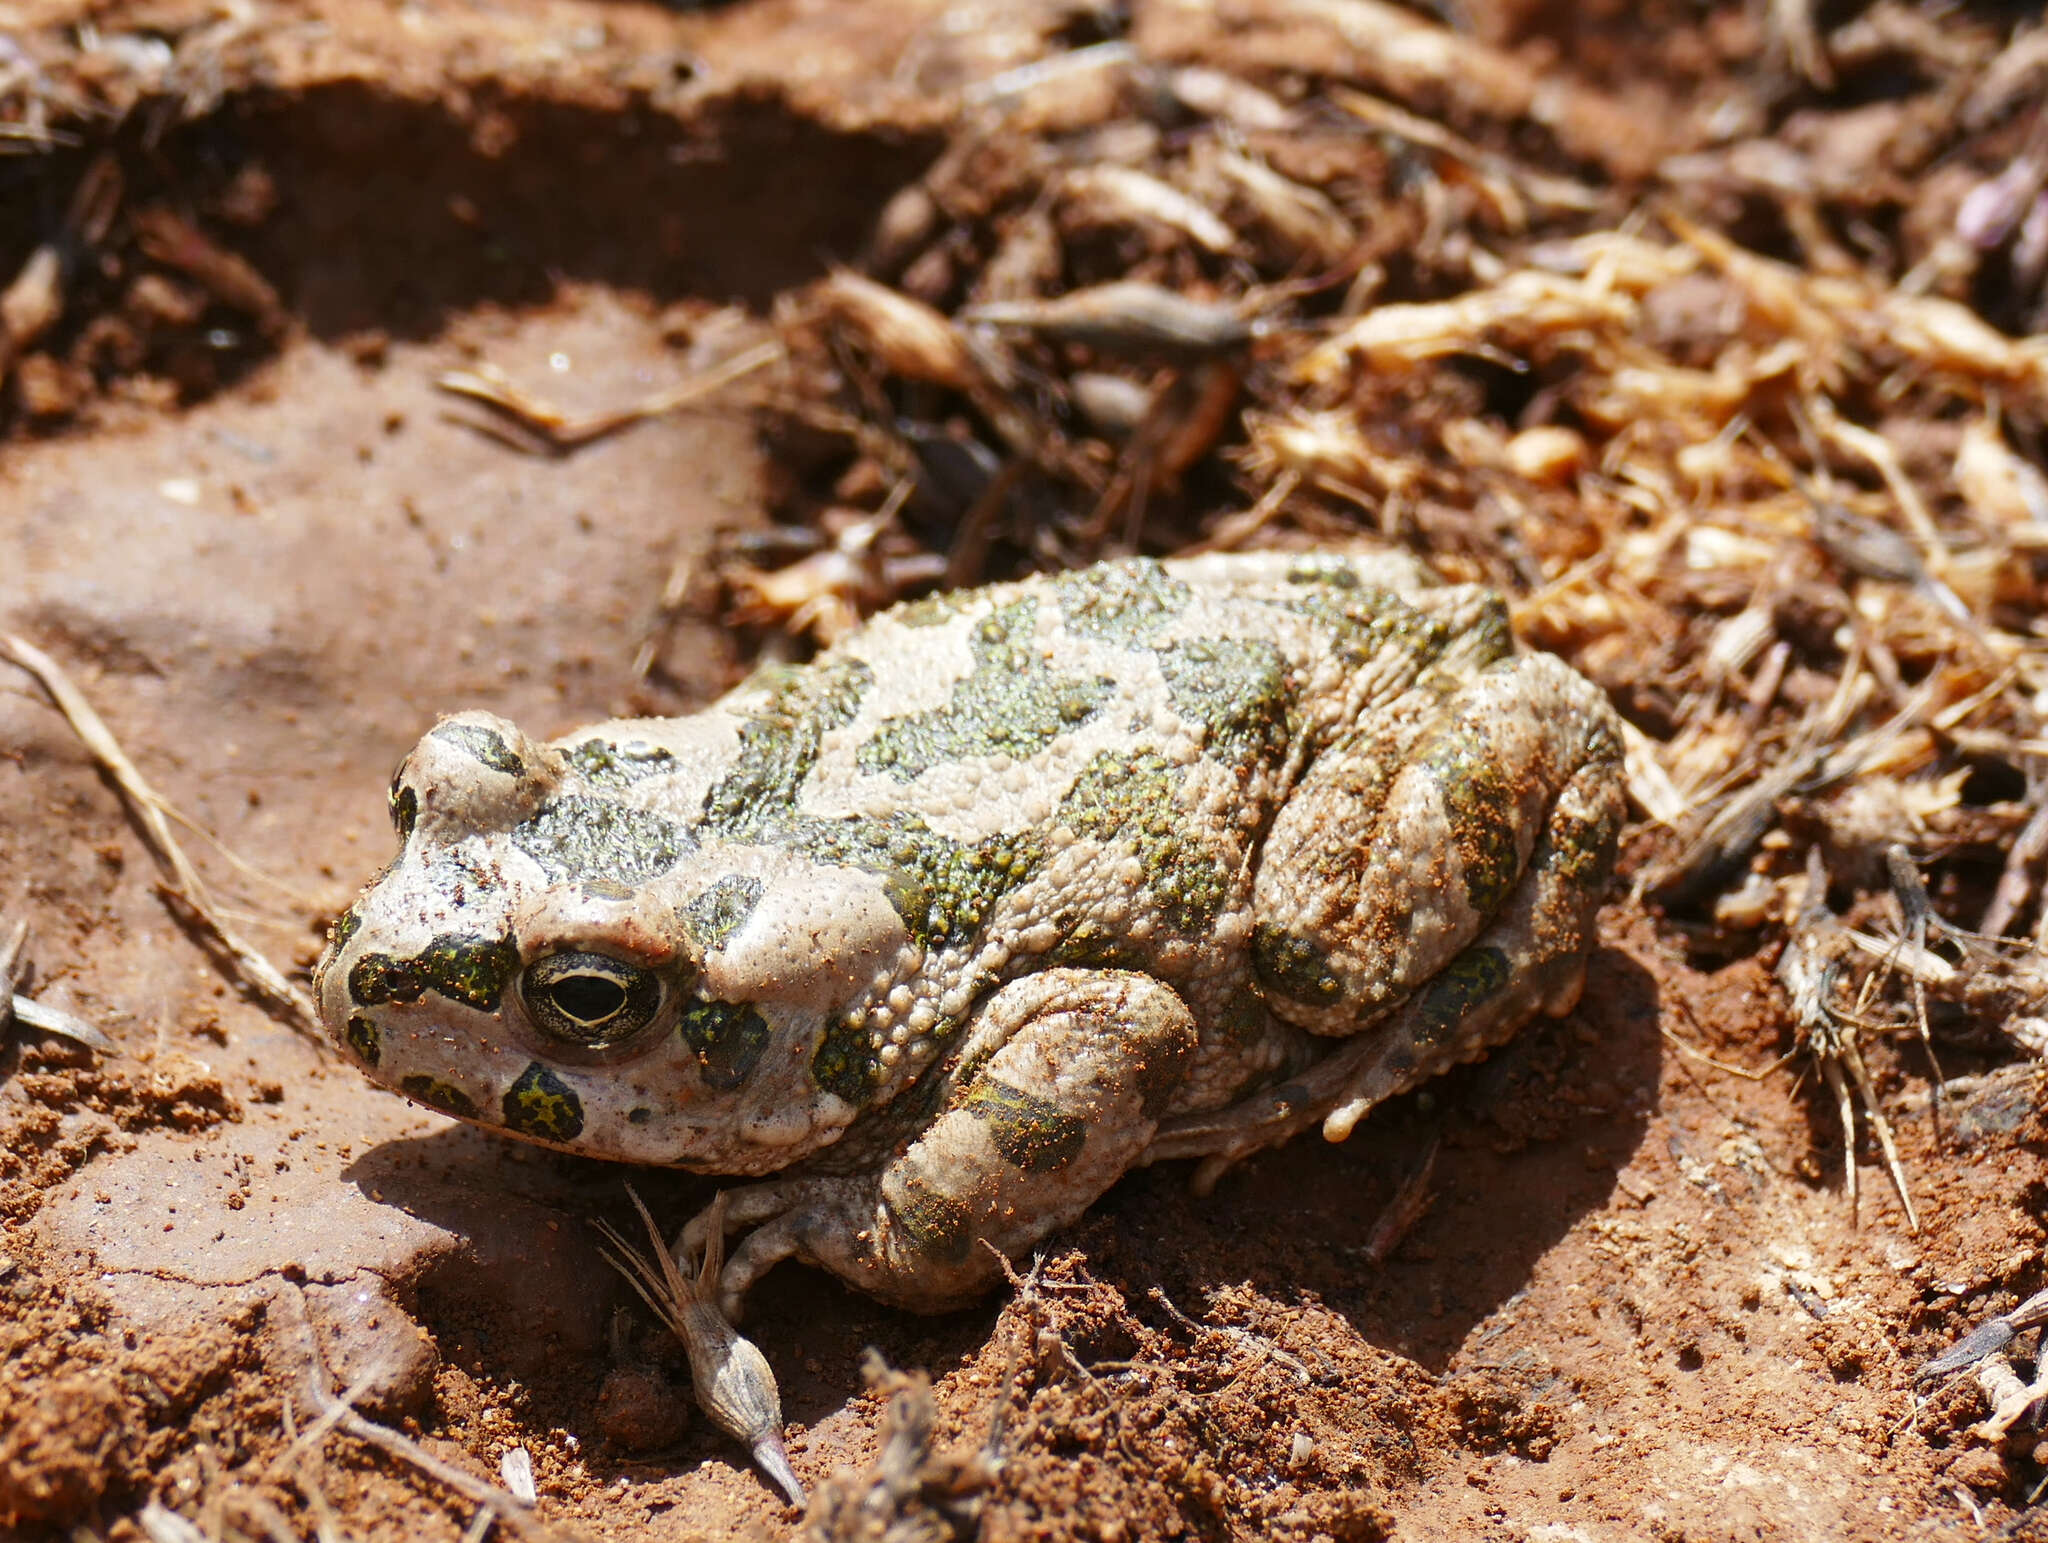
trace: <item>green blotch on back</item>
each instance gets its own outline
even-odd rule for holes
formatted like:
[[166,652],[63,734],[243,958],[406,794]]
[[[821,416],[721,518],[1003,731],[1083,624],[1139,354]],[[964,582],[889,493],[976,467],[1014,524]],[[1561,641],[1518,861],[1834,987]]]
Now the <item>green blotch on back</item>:
[[924,628],[942,625],[965,611],[974,603],[969,592],[943,591],[897,605],[883,614],[892,620],[907,627]]
[[401,1079],[400,1088],[403,1093],[418,1102],[455,1117],[473,1120],[478,1118],[477,1106],[467,1093],[446,1081],[424,1074],[410,1074]]
[[1326,1006],[1336,1003],[1343,995],[1343,983],[1329,967],[1326,955],[1317,944],[1262,921],[1254,927],[1252,950],[1254,973],[1268,992],[1304,1004]]
[[1597,816],[1586,818],[1556,808],[1535,859],[1536,864],[1580,890],[1597,895],[1609,882],[1618,853],[1619,813],[1610,806],[1604,806]]
[[1049,582],[1067,629],[1075,633],[1136,646],[1148,642],[1173,622],[1188,606],[1192,592],[1186,582],[1171,576],[1156,559],[1138,558],[1104,563],[1057,575]]
[[851,722],[872,679],[872,671],[863,660],[827,656],[807,666],[778,667],[758,673],[752,685],[766,694],[766,700],[739,725],[739,747],[731,770],[706,793],[702,814],[705,826],[720,834],[745,837],[786,819],[798,800],[804,780],[816,762],[823,733]]
[[1086,1143],[1087,1123],[1049,1100],[984,1076],[976,1080],[957,1107],[986,1124],[990,1140],[1005,1161],[1027,1173],[1040,1174],[1057,1170],[1079,1155]]
[[566,762],[592,787],[615,790],[674,769],[675,757],[668,749],[639,742],[617,743],[602,739],[591,739],[579,743],[565,753]]
[[729,874],[716,882],[684,906],[684,916],[690,932],[707,952],[722,945],[749,917],[764,891],[763,881],[755,877]]
[[976,667],[955,684],[944,707],[887,719],[859,749],[856,760],[860,770],[908,782],[932,766],[997,755],[1025,759],[1093,717],[1116,686],[1107,678],[1065,674],[1049,669],[1033,640],[1037,601],[1027,597],[990,613],[970,630],[969,645]]
[[628,884],[639,883],[663,874],[696,848],[694,839],[682,825],[657,814],[599,798],[572,796],[555,799],[510,833],[514,845],[545,867],[551,879],[599,879]]
[[1451,1034],[1471,1012],[1507,986],[1513,970],[1504,952],[1491,946],[1473,946],[1462,952],[1425,986],[1417,1003],[1414,1040],[1418,1046],[1435,1045]]
[[1289,740],[1289,711],[1293,700],[1287,663],[1279,649],[1265,641],[1221,638],[1191,640],[1159,650],[1157,657],[1176,711],[1184,718],[1202,724],[1207,732],[1205,753],[1241,763],[1276,762],[1284,753]]
[[1450,625],[1411,606],[1389,591],[1320,582],[1303,586],[1299,592],[1266,602],[1282,610],[1303,616],[1329,632],[1331,653],[1343,664],[1355,666],[1390,648],[1408,651],[1419,660],[1432,660],[1443,654],[1454,638]]
[[1355,590],[1361,587],[1361,580],[1355,566],[1336,554],[1302,554],[1290,564],[1286,576],[1288,582],[1299,585],[1323,585],[1337,589]]
[[359,958],[349,972],[349,991],[354,1002],[365,1006],[415,1002],[430,989],[445,998],[482,1011],[495,1011],[505,986],[519,966],[518,950],[510,937],[489,938],[456,933],[436,935],[420,953],[406,958],[374,952]]
[[1128,841],[1135,849],[1143,872],[1145,893],[1172,930],[1185,934],[1203,933],[1213,922],[1230,894],[1230,870],[1194,831],[1175,794],[1182,774],[1161,756],[1146,754],[1133,757],[1106,750],[1094,757],[1076,778],[1061,805],[1057,818],[1077,835],[1103,842]]
[[1521,858],[1516,834],[1520,804],[1518,793],[1484,735],[1472,726],[1455,723],[1444,728],[1420,759],[1436,782],[1444,806],[1451,846],[1459,859],[1470,906],[1480,916],[1490,916],[1508,896],[1520,874]]
[[564,1143],[572,1141],[583,1131],[584,1119],[579,1096],[554,1071],[535,1061],[516,1079],[503,1096],[502,1109],[506,1128],[537,1139]]
[[1144,972],[1152,966],[1153,956],[1149,948],[1089,918],[1081,922],[1066,933],[1049,955],[1049,963],[1106,970],[1111,969]]
[[491,770],[514,776],[522,775],[526,766],[499,733],[479,724],[464,722],[447,722],[430,731],[431,737],[457,747]]
[[697,998],[684,1006],[677,1030],[699,1057],[701,1073],[708,1088],[726,1093],[739,1087],[753,1071],[769,1041],[768,1024],[751,1003]]
[[1034,830],[991,836],[969,845],[935,834],[916,814],[897,813],[854,821],[801,821],[778,834],[776,840],[817,861],[855,868],[880,875],[890,900],[915,940],[929,948],[970,934],[982,927],[1001,898],[1029,878],[1045,857],[1043,834]]

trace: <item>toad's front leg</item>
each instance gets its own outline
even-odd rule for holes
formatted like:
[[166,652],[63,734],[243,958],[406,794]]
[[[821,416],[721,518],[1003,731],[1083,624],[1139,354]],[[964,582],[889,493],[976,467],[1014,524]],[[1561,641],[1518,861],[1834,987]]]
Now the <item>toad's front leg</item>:
[[[721,1278],[721,1308],[735,1318],[746,1289],[773,1264],[790,1256],[823,1268],[877,1299],[915,1311],[940,1312],[969,1303],[993,1282],[999,1266],[984,1242],[1005,1256],[1015,1256],[1079,1216],[1146,1150],[1191,1061],[1198,1036],[1190,1010],[1171,989],[1146,975],[1056,968],[1012,982],[996,992],[975,1016],[968,1059],[954,1076],[940,1111],[914,1142],[871,1175],[792,1178],[749,1187],[728,1197],[727,1228],[760,1224],[732,1253]],[[679,1246],[693,1253],[705,1243],[708,1212],[692,1220]]]

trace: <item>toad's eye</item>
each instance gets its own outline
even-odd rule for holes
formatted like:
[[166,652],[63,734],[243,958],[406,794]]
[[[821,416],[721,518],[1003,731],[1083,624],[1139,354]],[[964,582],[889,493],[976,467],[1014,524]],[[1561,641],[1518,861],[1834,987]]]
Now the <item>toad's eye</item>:
[[520,988],[534,1023],[548,1035],[579,1047],[597,1049],[619,1044],[647,1026],[661,1010],[664,993],[660,977],[645,968],[592,952],[565,952],[536,961],[526,969]]

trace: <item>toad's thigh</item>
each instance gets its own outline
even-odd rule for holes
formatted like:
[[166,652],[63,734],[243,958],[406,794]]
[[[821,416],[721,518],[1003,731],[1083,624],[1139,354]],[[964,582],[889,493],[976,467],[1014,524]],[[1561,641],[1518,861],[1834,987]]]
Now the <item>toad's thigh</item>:
[[[1362,721],[1315,759],[1277,817],[1262,850],[1254,891],[1254,960],[1268,1003],[1284,1018],[1321,1034],[1347,1034],[1383,1015],[1443,971],[1529,881],[1530,859],[1566,789],[1593,784],[1602,805],[1619,798],[1619,745],[1610,710],[1595,687],[1550,655],[1532,655],[1501,662],[1450,693],[1419,688]],[[1613,830],[1600,835],[1611,853]]]

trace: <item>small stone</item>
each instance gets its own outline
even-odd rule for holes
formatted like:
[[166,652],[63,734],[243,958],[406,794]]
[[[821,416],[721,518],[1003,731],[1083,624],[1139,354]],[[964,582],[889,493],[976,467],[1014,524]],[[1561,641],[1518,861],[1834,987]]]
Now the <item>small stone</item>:
[[2009,1477],[2005,1464],[1997,1452],[1988,1448],[1973,1448],[1960,1455],[1947,1471],[1947,1477],[1974,1490],[1987,1491],[2002,1488],[2008,1481]]
[[606,1376],[598,1395],[595,1422],[604,1439],[625,1452],[649,1452],[675,1444],[687,1428],[690,1417],[688,1401],[659,1371],[649,1366],[617,1367]]

